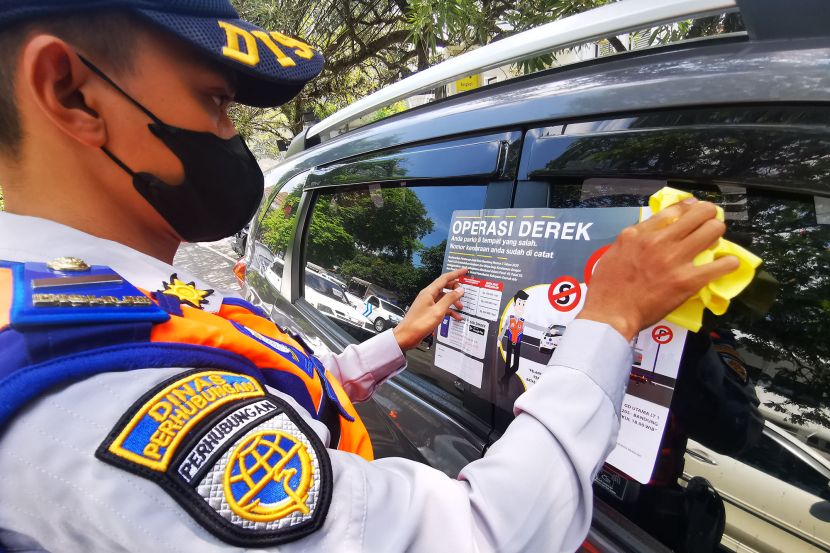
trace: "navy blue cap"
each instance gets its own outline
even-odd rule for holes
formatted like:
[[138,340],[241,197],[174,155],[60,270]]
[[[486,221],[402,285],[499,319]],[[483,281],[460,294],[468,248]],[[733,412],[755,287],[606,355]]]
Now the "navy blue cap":
[[320,52],[304,43],[276,32],[268,32],[261,28],[241,20],[228,0],[0,0],[0,27],[37,18],[64,14],[119,9],[132,12],[191,44],[211,58],[235,70],[238,76],[237,102],[258,107],[271,107],[283,104],[297,95],[307,83],[322,70],[324,59]]

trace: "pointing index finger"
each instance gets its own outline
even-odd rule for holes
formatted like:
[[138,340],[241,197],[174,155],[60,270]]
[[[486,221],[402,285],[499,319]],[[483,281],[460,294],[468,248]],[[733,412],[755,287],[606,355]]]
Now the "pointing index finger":
[[462,268],[444,274],[437,278],[430,286],[433,293],[437,292],[447,287],[447,284],[456,279],[464,275],[468,272],[468,268]]

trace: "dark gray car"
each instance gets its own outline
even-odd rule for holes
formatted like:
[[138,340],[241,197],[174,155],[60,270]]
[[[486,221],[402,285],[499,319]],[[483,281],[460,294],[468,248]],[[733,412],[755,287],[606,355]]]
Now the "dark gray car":
[[[314,309],[303,297],[306,262],[389,289],[408,305],[419,288],[440,274],[449,218],[454,210],[541,207],[562,208],[644,206],[652,193],[668,184],[724,206],[729,238],[764,258],[764,270],[779,283],[778,298],[766,314],[736,307],[713,325],[731,330],[751,382],[786,379],[809,386],[811,394],[786,397],[794,414],[826,426],[830,418],[826,405],[830,353],[830,161],[830,39],[809,26],[771,25],[760,1],[756,12],[744,14],[749,32],[649,49],[540,72],[438,100],[330,139],[298,137],[288,159],[268,174],[276,184],[254,220],[245,255],[250,261],[258,247],[286,260],[276,288],[265,276],[263,266],[250,262],[243,294],[285,328],[301,333],[312,348],[337,352],[356,340]],[[432,351],[424,344],[408,354],[408,370],[381,388],[370,402],[356,406],[371,434],[376,456],[400,456],[430,464],[454,478],[463,466],[481,456],[512,420],[512,413],[492,403],[489,390],[481,390],[431,365]],[[624,507],[649,490],[622,475],[606,473],[604,487],[597,487],[594,520],[585,551],[666,551],[653,530]],[[794,526],[757,511],[747,518],[744,498],[720,494],[732,534],[724,535],[722,548],[739,549],[758,523],[786,529],[789,550],[830,550],[820,536],[830,504],[817,494],[812,509],[792,515],[806,523]],[[797,467],[770,467],[776,478],[798,487]],[[327,233],[323,241],[308,230],[314,225]],[[810,431],[795,435],[809,445]],[[418,247],[404,239],[417,237]]]

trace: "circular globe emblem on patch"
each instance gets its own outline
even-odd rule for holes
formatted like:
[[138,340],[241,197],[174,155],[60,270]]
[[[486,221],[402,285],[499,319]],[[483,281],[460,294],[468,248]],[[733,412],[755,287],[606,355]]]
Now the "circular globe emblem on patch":
[[264,430],[250,435],[239,444],[229,458],[223,476],[224,495],[228,505],[233,512],[244,519],[257,522],[269,522],[281,519],[297,511],[307,515],[311,509],[306,505],[309,491],[314,484],[312,461],[305,444],[290,434],[277,430]]

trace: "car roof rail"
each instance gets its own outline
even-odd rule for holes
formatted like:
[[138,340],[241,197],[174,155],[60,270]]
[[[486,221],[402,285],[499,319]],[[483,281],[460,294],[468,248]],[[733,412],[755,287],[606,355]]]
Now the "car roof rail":
[[830,3],[826,0],[736,0],[750,40],[773,40],[810,38],[830,35],[827,23],[830,18]]
[[[737,0],[624,0],[561,19],[498,41],[450,59],[388,86],[343,108],[307,130],[304,137],[307,143],[309,139],[421,92],[427,91],[467,76],[551,52],[624,33],[683,20],[721,14],[738,10]],[[771,3],[777,2],[787,6],[806,0],[747,0],[747,5],[754,2]]]

